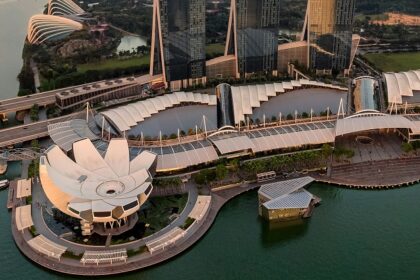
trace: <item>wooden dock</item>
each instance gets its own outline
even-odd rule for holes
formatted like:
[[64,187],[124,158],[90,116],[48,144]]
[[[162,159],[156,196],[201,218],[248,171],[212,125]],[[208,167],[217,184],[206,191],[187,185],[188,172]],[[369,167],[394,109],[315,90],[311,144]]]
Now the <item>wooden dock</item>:
[[14,204],[14,198],[16,191],[17,186],[17,182],[18,181],[14,180],[10,182],[8,191],[7,208],[9,210],[13,208]]

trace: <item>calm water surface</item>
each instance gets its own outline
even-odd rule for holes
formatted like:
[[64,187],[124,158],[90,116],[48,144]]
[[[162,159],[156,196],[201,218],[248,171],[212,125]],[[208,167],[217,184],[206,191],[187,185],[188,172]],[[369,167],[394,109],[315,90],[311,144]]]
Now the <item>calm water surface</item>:
[[[420,185],[402,189],[383,191],[361,191],[341,189],[323,185],[313,185],[309,190],[323,199],[322,205],[318,207],[311,218],[300,223],[288,224],[270,229],[268,225],[257,216],[257,192],[251,192],[234,199],[223,208],[212,227],[205,237],[192,248],[180,256],[162,265],[143,271],[115,277],[112,279],[210,279],[420,279],[420,243],[419,239],[420,225],[418,214],[420,210],[418,199],[420,195]],[[2,228],[0,235],[1,266],[0,273],[3,279],[70,279],[44,270],[32,264],[21,255],[13,243],[9,230],[10,214],[2,207],[0,213]],[[3,191],[0,195],[1,206],[5,204],[7,192]]]
[[26,36],[27,24],[30,17],[34,14],[42,12],[44,3],[47,3],[47,0],[0,0],[0,99],[15,97],[18,91],[18,82],[16,78],[22,66],[22,53],[24,42]]

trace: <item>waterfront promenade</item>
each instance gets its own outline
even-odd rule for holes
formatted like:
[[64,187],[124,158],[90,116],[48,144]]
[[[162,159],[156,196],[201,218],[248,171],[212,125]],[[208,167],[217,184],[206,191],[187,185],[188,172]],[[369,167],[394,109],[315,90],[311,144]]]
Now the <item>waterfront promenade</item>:
[[369,189],[385,189],[410,185],[419,182],[420,178],[420,157],[408,157],[410,158],[390,159],[386,160],[362,162],[358,163],[333,166],[329,177],[316,175],[314,176],[318,181],[350,188]]
[[[171,245],[153,253],[147,252],[129,257],[126,263],[121,263],[94,265],[84,265],[77,259],[63,257],[60,261],[49,258],[34,251],[26,242],[33,237],[28,230],[18,231],[15,224],[15,207],[24,204],[24,201],[15,201],[12,213],[12,232],[17,245],[24,255],[34,262],[49,269],[66,274],[90,276],[110,275],[140,270],[166,261],[189,249],[209,230],[216,218],[221,208],[231,199],[245,192],[258,188],[261,184],[253,182],[246,183],[214,189],[210,192],[211,198],[210,206],[202,219],[188,228],[185,232],[185,236]],[[334,167],[330,177],[314,173],[310,174],[319,182],[324,182],[344,186],[363,188],[388,188],[392,186],[401,186],[409,182],[417,182],[420,178],[420,157],[414,157],[390,160],[343,165]],[[149,238],[149,240],[163,234],[175,226],[181,226],[192,210],[193,202],[197,195],[195,184],[189,183],[187,187],[189,194],[188,204],[178,219],[164,230]],[[145,244],[145,239],[118,245],[112,248],[121,248],[134,249]],[[86,247],[81,244],[77,245],[73,244],[71,249],[79,253],[86,249],[93,250],[101,250],[93,247]],[[68,242],[45,232],[48,228],[39,229],[55,242],[64,246],[63,242]],[[33,208],[35,225],[42,222],[42,211]]]

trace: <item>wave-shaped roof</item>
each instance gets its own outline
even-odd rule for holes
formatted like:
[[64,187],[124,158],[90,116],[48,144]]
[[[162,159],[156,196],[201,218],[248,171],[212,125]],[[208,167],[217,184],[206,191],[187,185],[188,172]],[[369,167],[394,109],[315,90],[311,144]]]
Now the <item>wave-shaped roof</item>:
[[420,69],[418,70],[414,70],[406,72],[392,73],[394,72],[384,73],[383,75],[385,79],[387,88],[388,98],[388,102],[391,103],[402,104],[403,102],[402,97],[410,97],[414,95],[414,91],[420,91]]
[[52,15],[47,15],[39,14],[31,17],[28,24],[27,35],[28,41],[32,44],[39,44],[45,42],[45,41],[56,40],[63,38],[71,34],[72,32],[83,29],[83,25],[80,23],[70,19],[63,17]]
[[51,15],[58,15],[56,16],[65,15],[76,15],[83,14],[86,12],[81,8],[76,4],[76,3],[71,0],[49,0],[48,3],[48,14]]

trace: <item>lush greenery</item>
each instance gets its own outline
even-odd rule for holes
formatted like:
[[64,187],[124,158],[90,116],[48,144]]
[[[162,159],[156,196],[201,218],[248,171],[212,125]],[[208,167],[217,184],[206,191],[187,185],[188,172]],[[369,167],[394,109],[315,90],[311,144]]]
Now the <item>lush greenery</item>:
[[35,104],[31,107],[30,112],[30,119],[33,121],[38,121],[39,119],[39,105],[37,104]]
[[415,141],[413,142],[408,142],[410,143],[405,142],[402,144],[402,148],[405,153],[408,153],[419,150],[420,148],[420,141]]
[[82,254],[77,254],[71,251],[67,251],[69,250],[65,251],[62,255],[62,257],[76,260],[80,260],[82,258]]
[[142,66],[149,66],[150,59],[149,55],[145,55],[140,57],[136,56],[124,58],[115,57],[110,59],[102,60],[85,64],[81,64],[77,66],[77,70],[81,73],[85,73],[89,71],[101,71],[106,70],[123,69]]
[[173,186],[177,187],[181,185],[182,184],[182,180],[178,177],[174,177],[170,178],[155,178],[153,181],[153,185],[156,187],[169,187]]
[[32,204],[32,196],[31,195],[27,197],[26,197],[25,201],[26,199],[26,205],[28,205]]
[[186,230],[193,224],[195,220],[194,218],[188,217],[185,221],[183,225],[180,227],[185,230]]
[[127,256],[130,257],[140,254],[144,253],[148,251],[148,248],[145,246],[141,246],[140,248],[136,249],[131,249],[127,250]]
[[36,237],[38,234],[35,227],[33,226],[32,226],[28,228],[29,231],[33,237]]
[[210,44],[206,46],[206,57],[207,59],[211,59],[216,57],[224,55],[225,45],[220,43],[213,43],[215,44]]
[[186,204],[188,199],[188,194],[182,195],[176,195],[164,197],[153,197],[149,198],[139,213],[139,220],[146,225],[144,236],[150,235],[162,229],[168,225],[173,217],[174,213],[176,215],[181,213],[184,208]]
[[335,147],[333,154],[334,154],[334,158],[338,161],[340,161],[344,158],[346,158],[348,159],[353,157],[355,153],[354,152],[353,150],[343,147]]
[[418,69],[420,66],[420,52],[407,52],[405,53],[370,53],[365,55],[366,59],[371,63],[375,65],[379,70],[386,72],[408,71],[409,70]]
[[242,164],[242,170],[246,172],[246,176],[249,178],[255,178],[258,173],[266,172],[270,171],[281,172],[291,172],[299,170],[308,170],[321,168],[326,167],[327,162],[332,152],[332,148],[328,145],[324,145],[320,150],[313,150],[298,152],[286,155],[278,155],[266,158],[248,161]]
[[420,5],[418,0],[397,0],[399,1],[391,0],[356,0],[356,12],[367,14],[380,14],[386,12],[393,11],[416,15],[420,14]]

